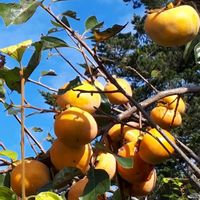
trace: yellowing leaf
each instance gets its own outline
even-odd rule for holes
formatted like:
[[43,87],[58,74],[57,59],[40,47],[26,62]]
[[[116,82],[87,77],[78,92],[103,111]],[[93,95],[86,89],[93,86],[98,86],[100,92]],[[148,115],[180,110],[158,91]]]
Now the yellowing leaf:
[[0,49],[0,53],[1,52],[10,56],[17,60],[19,62],[21,61],[23,54],[28,47],[32,44],[32,40],[27,40],[25,41],[24,41],[18,44],[7,47]]

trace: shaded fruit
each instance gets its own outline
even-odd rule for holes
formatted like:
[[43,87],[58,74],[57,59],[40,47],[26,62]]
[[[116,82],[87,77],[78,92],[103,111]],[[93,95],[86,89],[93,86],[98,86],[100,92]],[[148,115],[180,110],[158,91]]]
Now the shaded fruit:
[[180,113],[184,113],[186,108],[185,104],[182,98],[180,98],[182,97],[178,98],[178,95],[173,95],[169,96],[162,98],[159,102],[163,103],[166,107],[170,109],[175,109],[173,110],[177,109],[179,112]]
[[87,177],[83,177],[85,178],[81,179],[72,185],[68,193],[68,198],[66,199],[71,200],[79,200],[79,197],[82,196],[83,193],[86,185],[88,183],[88,179]]
[[73,147],[83,145],[89,143],[96,137],[98,129],[97,128],[97,124],[95,120],[91,114],[79,108],[75,107],[71,107],[66,110],[62,112],[58,115],[56,117],[54,125],[54,129],[55,133],[59,140],[68,145]]
[[92,154],[93,153],[90,144],[87,144],[83,146],[73,148],[69,146],[64,144],[59,140],[55,140],[52,145],[51,149],[50,150],[50,158],[52,163],[57,170],[60,170],[64,168],[65,167],[74,167],[79,168],[84,174],[89,169],[89,165]]
[[149,179],[143,182],[139,182],[139,181],[132,184],[130,190],[130,195],[133,196],[145,196],[152,192],[156,185],[157,176],[156,174],[156,170],[154,169]]
[[[39,189],[45,185],[50,182],[51,178],[50,179],[50,174],[49,170],[47,166],[41,162],[36,160],[25,160],[25,188],[26,196],[28,196],[36,194]],[[21,162],[15,166],[11,173],[11,186],[14,192],[19,196],[23,195],[22,194],[22,164]]]
[[182,118],[180,113],[179,112],[172,109],[168,109],[167,107],[163,106],[158,106],[154,108],[153,108],[150,113],[150,116],[153,121],[161,127],[164,128],[176,127],[181,125],[182,123]]
[[171,47],[173,47],[183,45],[189,42],[190,41],[198,34],[200,22],[199,16],[195,9],[192,7],[188,5],[180,5],[182,6],[175,7],[152,13],[147,15],[147,18],[146,18],[144,27],[145,31],[153,41],[162,46]]
[[[85,178],[81,179],[72,185],[68,193],[68,195],[67,199],[70,200],[79,200],[79,196],[80,197],[82,196],[87,183],[88,183],[88,179],[87,177],[83,177]],[[97,200],[102,200],[103,198],[102,199],[100,195],[99,197],[98,195]]]
[[113,154],[106,152],[108,153],[104,153],[102,152],[97,156],[95,165],[95,169],[101,169],[105,170],[108,174],[110,179],[112,179],[114,176],[116,172],[116,160]]
[[[148,163],[155,165],[160,163],[170,157],[170,155],[174,153],[174,149],[160,133],[155,129],[150,129],[144,136],[140,144],[139,149],[139,154],[142,159],[143,160]],[[175,139],[168,131],[164,130],[163,131],[172,142],[175,143]]]
[[[126,103],[129,101],[126,96],[125,97],[122,93],[118,92],[115,92],[111,93],[105,93],[109,100],[112,104],[116,104],[118,105]],[[116,78],[117,83],[120,85],[129,96],[132,96],[132,90],[130,84],[124,79],[120,78]],[[110,82],[109,82],[105,85],[104,90],[106,92],[116,91],[117,89],[117,87],[113,84]]]
[[118,172],[123,179],[130,183],[133,183],[137,181],[143,181],[147,180],[151,173],[153,169],[153,166],[143,161],[140,157],[138,153],[135,149],[135,143],[133,142],[129,142],[119,149],[118,154],[119,156],[133,159],[133,167],[131,168],[126,168],[122,167],[118,162],[117,164],[117,168]]
[[[68,105],[78,107],[90,113],[94,113],[96,110],[97,107],[98,109],[101,103],[101,96],[99,93],[95,93],[89,92],[87,91],[98,91],[96,87],[88,83],[83,83],[83,84],[73,88],[67,91],[63,94],[61,95],[57,95],[56,103],[62,108],[64,108]],[[61,88],[65,88],[67,84]],[[75,90],[80,90],[78,91]]]

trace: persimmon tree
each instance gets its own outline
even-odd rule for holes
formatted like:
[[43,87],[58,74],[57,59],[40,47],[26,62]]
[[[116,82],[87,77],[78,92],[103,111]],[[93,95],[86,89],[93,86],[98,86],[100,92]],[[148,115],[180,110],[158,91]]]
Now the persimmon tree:
[[[21,24],[28,21],[35,13],[38,7],[48,14],[52,24],[52,28],[42,35],[39,41],[28,40],[18,44],[1,49],[1,67],[0,71],[1,85],[1,102],[5,108],[16,120],[21,126],[21,157],[19,161],[16,154],[10,149],[6,149],[2,143],[1,155],[8,159],[1,158],[1,165],[5,167],[1,172],[3,181],[0,190],[0,198],[5,199],[87,199],[130,199],[134,197],[142,198],[152,192],[156,184],[157,177],[155,167],[176,152],[174,156],[184,160],[185,164],[181,173],[191,167],[191,172],[188,179],[196,190],[200,189],[199,177],[200,179],[199,157],[188,147],[179,140],[173,132],[177,112],[181,119],[175,126],[180,126],[185,104],[179,95],[195,94],[200,91],[200,86],[188,86],[159,91],[141,74],[136,71],[142,81],[146,82],[153,92],[151,95],[143,93],[144,100],[138,101],[134,94],[134,89],[126,80],[114,77],[118,74],[112,74],[106,67],[107,60],[98,55],[99,45],[120,33],[126,25],[115,24],[111,28],[103,29],[103,22],[99,22],[95,16],[90,16],[85,22],[85,31],[81,33],[76,32],[69,24],[68,17],[77,20],[76,11],[67,11],[57,16],[52,10],[55,0],[48,7],[45,1],[22,0],[18,3],[0,3],[0,15],[3,19],[6,26],[14,24]],[[58,91],[40,82],[30,78],[40,64],[43,55],[46,51],[50,51],[52,55],[56,54],[71,68],[76,72],[77,76],[63,86]],[[41,119],[40,114],[53,113],[52,119],[56,138],[49,136],[48,140],[52,142],[50,149],[44,149],[30,131],[26,128],[25,119],[25,112],[28,109],[32,110],[28,117],[38,113],[38,125]],[[25,87],[28,82],[44,88],[40,93],[50,108],[38,108],[27,101]],[[71,48],[75,49],[78,56],[82,57],[85,63],[81,64],[84,70],[83,74],[63,52],[67,51]],[[5,88],[9,91],[17,92],[21,99],[20,106],[16,104],[12,98],[9,102],[5,94]],[[36,154],[34,158],[25,158],[25,135],[27,137],[31,147]],[[170,6],[178,7],[181,1],[177,1],[157,10],[151,10],[150,13],[163,12],[174,8]],[[163,114],[159,110],[159,116],[152,114],[152,105],[160,106],[166,110]],[[17,67],[11,68],[5,64],[7,59],[13,59],[18,63]],[[24,57],[24,53],[29,50],[28,46],[34,50],[28,61]],[[44,71],[42,76],[56,76],[55,71]],[[62,37],[55,37],[57,31],[65,31]],[[105,87],[97,80],[101,79],[106,82]],[[70,39],[73,45],[69,45],[66,40]],[[166,122],[162,121],[168,111]],[[11,182],[7,180],[11,171]],[[94,46],[89,45],[91,39]],[[195,32],[190,40],[198,33]],[[168,96],[173,97],[166,100]]]

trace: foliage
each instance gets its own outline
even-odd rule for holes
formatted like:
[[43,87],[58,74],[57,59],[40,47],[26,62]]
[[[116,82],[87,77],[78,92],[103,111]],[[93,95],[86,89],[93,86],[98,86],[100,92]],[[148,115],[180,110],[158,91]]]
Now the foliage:
[[[117,164],[125,169],[134,168],[134,160],[130,158],[124,158],[117,155],[119,146],[115,146],[110,140],[107,131],[113,124],[118,123],[125,125],[127,121],[134,120],[137,124],[141,134],[134,146],[137,150],[143,136],[143,131],[153,123],[147,117],[151,108],[155,105],[156,101],[150,104],[144,109],[137,103],[155,96],[160,91],[193,85],[199,85],[200,81],[199,64],[200,57],[199,52],[200,35],[185,46],[174,48],[165,48],[157,45],[151,41],[145,33],[143,28],[145,16],[134,15],[132,21],[133,31],[129,33],[120,33],[128,24],[115,24],[111,27],[103,29],[104,22],[99,22],[96,16],[90,16],[85,22],[85,29],[82,35],[74,31],[69,22],[69,18],[78,21],[79,17],[75,11],[67,10],[56,17],[50,8],[45,6],[44,1],[28,0],[22,0],[18,3],[0,3],[0,15],[3,19],[6,26],[14,24],[21,24],[27,22],[35,13],[39,6],[52,17],[51,23],[53,27],[37,41],[30,40],[1,49],[0,62],[0,99],[9,114],[14,116],[22,126],[21,141],[22,155],[24,148],[24,132],[26,132],[31,148],[35,151],[35,144],[41,151],[35,158],[45,164],[51,170],[52,181],[38,189],[38,193],[28,198],[41,199],[66,199],[68,191],[74,183],[86,176],[88,181],[80,198],[84,200],[96,199],[100,196],[104,199],[104,194],[110,193],[112,199],[128,199],[130,195],[128,191],[130,184],[120,178],[118,173],[111,182],[105,165],[104,169],[95,169],[96,159],[99,152],[108,152],[114,154]],[[80,91],[80,95],[85,92],[92,96],[96,93],[101,93],[101,104],[99,108],[95,108],[95,114],[91,113],[91,120],[94,116],[93,126],[97,121],[98,127],[98,134],[91,143],[93,154],[86,162],[90,164],[84,168],[89,169],[85,175],[79,168],[67,167],[58,172],[53,164],[49,151],[45,152],[41,146],[24,125],[24,119],[34,113],[24,116],[24,109],[31,109],[39,113],[53,113],[55,118],[71,105],[67,104],[63,109],[56,104],[57,97],[82,84],[82,79],[89,81],[92,85],[98,76],[118,87],[116,93],[122,92],[130,102],[119,106],[110,103],[106,92],[97,87],[92,91]],[[195,186],[195,181],[190,180],[194,174],[186,161],[180,153],[161,164],[156,166],[158,174],[158,182],[157,186],[147,199],[180,200],[188,199],[193,195],[199,194]],[[47,52],[51,55],[56,54],[77,72],[78,76],[70,81],[66,87],[56,91],[38,81],[31,81],[29,77],[34,73],[41,62],[41,55]],[[200,151],[199,143],[200,139],[199,132],[200,106],[199,95],[191,93],[182,95],[188,105],[186,114],[183,114],[183,125],[172,130],[174,135],[198,155]],[[1,144],[3,149],[0,153],[2,165],[8,166],[0,175],[0,199],[17,199],[16,194],[10,189],[9,173],[17,163],[17,153],[7,149]],[[44,98],[47,109],[30,105],[24,98],[24,86],[27,82],[32,82],[49,90],[42,90],[37,92]],[[81,65],[85,71],[81,74],[62,52],[62,50],[74,49],[81,53],[84,61]],[[163,6],[170,1],[164,0],[154,1],[138,0],[123,0],[132,3],[134,9],[144,7],[146,10]],[[125,78],[131,82],[134,92],[133,99],[118,83],[113,75]],[[16,105],[10,98],[10,104],[5,91],[16,91],[21,97],[21,106]],[[92,128],[87,125],[85,135],[80,128],[73,132],[83,135],[76,138],[77,146],[72,146],[78,151],[84,149],[79,140],[86,135]],[[53,34],[61,31],[65,30],[75,46],[71,45],[64,36],[58,36]],[[6,61],[10,57],[17,62],[17,66],[13,68],[5,67]],[[41,76],[53,77],[58,75],[52,70],[41,72]],[[131,106],[139,108],[133,115],[127,117],[125,114]],[[28,59],[24,59],[24,55],[28,50],[28,46],[34,50]],[[32,128],[33,132],[44,132],[39,126]],[[46,139],[53,143],[54,138],[49,133]],[[86,38],[92,41],[93,48],[86,44]],[[79,115],[72,119],[73,123],[81,119]],[[69,130],[73,130],[72,123],[65,125]],[[52,4],[59,2],[64,0],[53,0]],[[80,162],[73,157],[72,163]],[[62,144],[70,149],[71,144]],[[17,116],[21,111],[21,121]],[[59,155],[62,161],[65,155]],[[109,189],[115,187],[114,192]],[[76,127],[81,128],[81,123]],[[122,146],[125,141],[120,141]],[[63,129],[64,135],[67,129]],[[119,118],[122,114],[124,119]],[[144,118],[140,117],[142,112]],[[149,168],[153,167],[148,164]]]

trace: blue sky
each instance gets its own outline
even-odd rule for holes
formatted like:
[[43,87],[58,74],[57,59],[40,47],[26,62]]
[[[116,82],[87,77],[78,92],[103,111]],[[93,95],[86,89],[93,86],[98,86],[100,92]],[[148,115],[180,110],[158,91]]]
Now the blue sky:
[[[133,10],[131,4],[126,4],[121,0],[68,0],[70,1],[65,1],[52,5],[52,9],[57,15],[67,10],[71,10],[76,11],[80,21],[76,21],[72,19],[69,20],[71,25],[76,32],[83,33],[85,20],[90,16],[95,15],[99,21],[104,21],[104,28],[108,28],[115,24],[120,24],[122,25],[129,22],[124,32],[132,31],[131,20],[133,14],[143,13],[141,10]],[[51,27],[50,18],[40,7],[36,13],[27,23],[20,25],[14,25],[7,27],[4,24],[2,18],[0,21],[0,48],[19,43],[25,40],[32,39],[34,42],[40,39],[41,34],[46,34]],[[32,79],[37,80],[39,79],[41,71],[52,69],[59,75],[56,77],[43,77],[40,81],[56,89],[60,87],[69,80],[74,79],[76,75],[73,70],[68,67],[61,59],[55,56],[47,59],[47,54],[43,54],[42,61],[31,77]],[[6,146],[9,149],[19,152],[20,146],[20,126],[12,116],[7,116],[2,105],[0,105],[0,139]],[[53,114],[43,114],[41,115],[35,115],[26,119],[25,124],[31,131],[31,127],[41,127],[44,131],[41,133],[36,133],[32,132],[45,147],[45,150],[51,145],[43,141],[48,132],[53,133]],[[43,102],[42,98],[37,91],[42,88],[29,83],[26,83],[26,99],[33,105],[39,107],[47,107]],[[82,61],[82,57],[73,50],[65,50],[64,53],[75,66]],[[14,92],[12,93],[7,93],[7,100],[8,102],[10,97],[16,104],[20,104],[20,97]],[[14,60],[7,58],[7,62],[6,65],[11,68],[17,66],[17,64]],[[23,64],[26,65],[26,63],[32,50],[30,49],[25,55]],[[34,155],[27,144],[26,151],[26,156],[30,156]],[[0,3],[19,2],[12,0],[0,0]],[[68,42],[68,39],[64,32],[58,34]],[[27,110],[26,114],[30,112]]]

